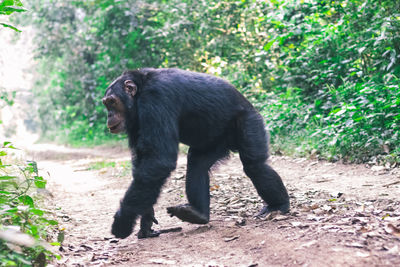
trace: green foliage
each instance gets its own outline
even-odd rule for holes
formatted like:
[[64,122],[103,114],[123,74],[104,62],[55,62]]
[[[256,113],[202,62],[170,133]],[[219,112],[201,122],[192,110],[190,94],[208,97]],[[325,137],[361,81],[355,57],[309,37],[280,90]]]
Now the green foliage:
[[0,87],[0,109],[4,105],[12,106],[14,103],[14,99],[16,95],[16,93],[15,91],[11,92],[6,92],[8,91],[4,90]]
[[[400,40],[397,33],[400,28],[400,15],[391,11],[398,10],[399,4],[391,1],[348,1],[328,2],[317,4],[312,1],[306,4],[296,4],[285,6],[290,10],[301,11],[298,16],[291,17],[288,24],[284,19],[279,25],[289,29],[288,33],[298,33],[296,38],[286,38],[287,45],[282,44],[274,48],[281,56],[284,49],[291,47],[290,53],[286,53],[282,65],[286,74],[276,79],[278,88],[297,88],[297,94],[290,98],[283,94],[279,105],[266,106],[266,116],[273,134],[276,138],[275,146],[286,151],[291,149],[284,142],[296,142],[296,152],[302,154],[317,153],[320,157],[334,160],[341,159],[352,161],[382,160],[392,162],[400,162],[399,139],[399,93],[398,79],[400,72]],[[293,119],[294,114],[300,118]],[[283,105],[286,111],[280,110]],[[273,108],[272,114],[267,113]]]
[[121,161],[117,162],[107,161],[100,161],[98,162],[94,162],[90,164],[89,163],[88,170],[99,170],[102,172],[106,171],[111,168],[113,171],[113,175],[116,177],[123,177],[130,176],[132,168],[131,161]]
[[[49,237],[47,233],[59,222],[48,218],[47,214],[48,212],[38,207],[37,203],[37,197],[34,196],[34,189],[38,190],[46,188],[46,180],[38,174],[36,162],[29,162],[25,164],[9,164],[10,159],[8,155],[10,150],[15,149],[10,142],[4,142],[0,150],[0,249],[0,266],[29,266],[40,258],[46,257],[50,258],[55,255],[49,250],[49,246],[46,242]],[[10,238],[10,233],[15,238]],[[43,262],[43,259],[39,261]]]
[[[27,10],[23,9],[23,5],[20,0],[2,0],[0,3],[0,16],[5,15],[10,15],[14,13],[15,12],[24,12]],[[0,26],[1,25],[4,27],[9,28],[17,32],[20,32],[20,30],[19,30],[13,26],[7,23],[0,22]]]
[[62,133],[69,142],[88,143],[100,143],[110,138],[105,127],[106,115],[100,101],[105,89],[112,79],[128,68],[149,67],[176,67],[211,73],[228,79],[238,88],[265,114],[275,151],[316,156],[333,160],[342,159],[352,161],[381,160],[399,163],[399,140],[397,132],[399,126],[398,80],[400,76],[400,11],[400,4],[396,1],[351,0],[331,1],[310,0],[248,1],[181,0],[161,1],[108,0],[72,1],[66,2],[43,0],[30,1],[31,21],[38,29],[37,44],[43,77],[37,81],[36,92],[40,105],[39,113],[42,120],[42,130],[49,135]]
[[[11,0],[4,0],[0,2],[0,19],[1,17],[2,16],[6,16],[10,15],[15,12],[22,12],[26,11],[21,7],[23,6],[21,2],[22,1],[16,0],[17,1]],[[13,92],[8,92],[2,88],[0,85],[0,109],[3,105],[3,101],[6,105],[13,105],[14,102],[13,99],[15,96],[15,91]],[[4,27],[12,29],[15,31],[20,32],[18,29],[13,26],[9,24],[0,22],[0,24]],[[1,120],[0,123],[1,125]]]
[[333,160],[341,159],[358,162],[363,162],[371,159],[380,163],[388,162],[393,164],[400,161],[400,140],[399,136],[400,128],[400,115],[398,107],[400,103],[399,81],[394,80],[392,84],[383,85],[371,82],[352,84],[345,83],[337,88],[330,88],[330,90],[322,91],[315,98],[313,103],[305,104],[299,90],[291,94],[282,95],[279,100],[272,101],[265,110],[264,114],[274,138],[274,149],[287,151],[299,155],[312,155],[317,154],[318,157]]
[[99,161],[100,162],[96,162],[91,164],[90,163],[89,170],[99,170],[105,168],[111,167],[114,168],[116,167],[116,163],[115,162]]
[[[9,157],[9,151],[17,149],[9,142],[3,142],[0,148],[0,266],[45,266],[47,260],[55,256],[60,257],[52,252],[50,246],[46,242],[49,238],[48,233],[58,222],[47,217],[48,212],[39,208],[36,197],[33,190],[44,190],[47,181],[41,176],[39,176],[36,162],[31,161],[23,164],[15,164],[16,160]],[[0,2],[0,15],[9,15],[15,12],[23,12],[22,3],[18,0],[4,0]],[[0,108],[4,105],[13,105],[13,99],[15,96],[15,92],[10,93],[0,90]],[[5,23],[0,23],[1,26],[7,27],[19,32],[17,28]]]

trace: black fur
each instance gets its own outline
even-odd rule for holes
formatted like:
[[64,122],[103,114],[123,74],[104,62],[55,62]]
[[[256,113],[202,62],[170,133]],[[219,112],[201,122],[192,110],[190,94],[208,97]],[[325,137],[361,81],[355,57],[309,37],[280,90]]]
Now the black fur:
[[[142,218],[152,218],[152,208],[166,179],[175,168],[177,159],[179,141],[189,146],[186,192],[189,204],[169,208],[169,213],[186,221],[197,223],[206,223],[209,219],[209,171],[215,162],[227,156],[230,151],[238,151],[246,173],[251,179],[259,194],[268,205],[267,212],[278,209],[286,213],[289,209],[289,197],[280,177],[266,162],[268,155],[267,137],[262,117],[246,99],[229,83],[222,79],[209,75],[175,69],[142,69],[133,71],[125,71],[107,90],[108,94],[113,93],[122,100],[126,109],[126,130],[128,134],[130,147],[134,150],[135,158],[133,172],[134,179],[121,202],[121,207],[115,216],[112,233],[118,237],[124,238],[131,233],[136,217],[141,214]],[[128,97],[124,91],[123,86],[125,80],[132,80],[137,86],[137,94],[132,98]],[[145,219],[142,225],[148,225],[150,219]]]

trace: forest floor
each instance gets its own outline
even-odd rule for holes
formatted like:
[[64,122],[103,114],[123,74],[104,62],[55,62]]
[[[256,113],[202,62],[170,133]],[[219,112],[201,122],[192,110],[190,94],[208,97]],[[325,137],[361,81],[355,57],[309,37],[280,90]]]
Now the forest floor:
[[54,207],[61,227],[65,228],[65,238],[59,251],[63,258],[53,264],[59,266],[257,266],[400,266],[400,169],[389,170],[378,166],[354,165],[284,157],[272,157],[270,163],[282,177],[291,197],[291,212],[285,215],[275,214],[264,219],[257,219],[253,217],[262,207],[262,203],[250,181],[244,174],[238,156],[234,155],[214,169],[211,180],[211,222],[206,225],[197,225],[181,222],[176,217],[170,218],[166,211],[167,207],[187,202],[184,191],[186,163],[185,154],[179,157],[177,169],[168,180],[155,207],[156,217],[160,223],[154,229],[181,227],[183,231],[163,234],[156,238],[138,240],[135,234],[123,240],[114,238],[110,232],[113,216],[124,193],[131,181],[130,160],[129,151],[119,148],[74,149],[49,145],[33,145],[27,156],[37,161],[41,172],[48,180],[48,200]]

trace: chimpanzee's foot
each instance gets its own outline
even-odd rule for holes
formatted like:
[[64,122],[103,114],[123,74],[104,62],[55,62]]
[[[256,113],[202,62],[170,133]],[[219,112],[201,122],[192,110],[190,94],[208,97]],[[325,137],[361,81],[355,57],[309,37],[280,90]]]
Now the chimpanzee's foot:
[[139,240],[140,239],[147,238],[157,237],[162,233],[159,231],[155,231],[151,229],[148,230],[140,229],[137,235]]
[[112,225],[112,229],[111,232],[115,237],[123,239],[127,237],[132,233],[135,222],[137,215],[127,214],[128,213],[122,211],[122,209],[119,209],[114,216],[114,221]]
[[195,224],[206,224],[210,221],[207,217],[196,210],[189,204],[182,204],[184,205],[180,205],[172,207],[168,207],[167,210],[171,217],[175,216],[184,221]]
[[265,205],[262,209],[255,217],[257,217],[261,218],[265,217],[270,213],[274,211],[279,211],[282,213],[286,213],[288,212],[290,208],[290,204],[288,203],[286,203],[281,205],[275,206]]

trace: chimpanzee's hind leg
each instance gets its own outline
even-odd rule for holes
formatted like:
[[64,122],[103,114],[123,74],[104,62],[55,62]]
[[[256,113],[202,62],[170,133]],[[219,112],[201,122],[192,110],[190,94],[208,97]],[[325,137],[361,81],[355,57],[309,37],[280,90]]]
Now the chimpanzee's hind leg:
[[228,150],[222,147],[218,147],[202,151],[190,148],[188,155],[188,159],[186,181],[186,192],[189,204],[186,204],[167,208],[168,213],[172,216],[175,216],[184,221],[197,224],[205,224],[209,222],[209,218],[210,212],[209,208],[210,204],[209,183],[209,171],[213,164],[220,159],[228,155]]
[[139,239],[152,237],[156,237],[160,235],[160,232],[158,231],[154,231],[152,228],[153,222],[157,224],[158,224],[158,221],[155,219],[154,214],[154,210],[152,207],[151,210],[141,216],[140,227],[140,229],[138,233],[138,237]]
[[238,141],[239,153],[246,175],[250,177],[258,193],[267,204],[258,215],[259,216],[265,215],[270,212],[278,210],[284,213],[288,212],[290,207],[288,194],[280,176],[266,163],[268,156],[268,141],[262,117],[258,113],[250,112],[248,114],[244,114],[238,121]]

